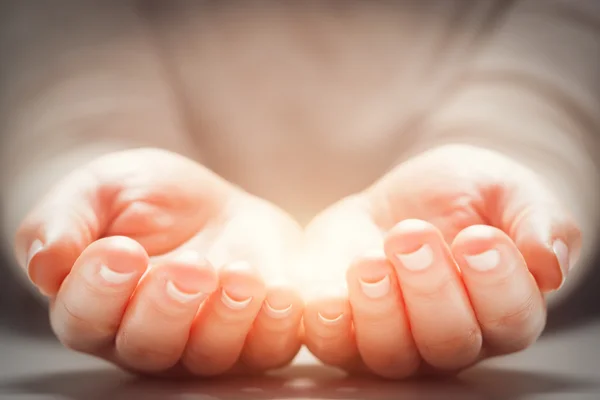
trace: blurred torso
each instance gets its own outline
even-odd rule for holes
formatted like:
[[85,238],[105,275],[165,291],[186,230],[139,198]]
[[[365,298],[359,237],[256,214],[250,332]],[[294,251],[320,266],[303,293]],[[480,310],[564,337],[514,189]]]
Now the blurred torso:
[[420,123],[440,103],[461,72],[490,13],[494,12],[493,2],[480,2],[476,8],[466,1],[431,0],[420,2],[348,2],[325,5],[321,2],[284,5],[273,2],[220,3],[212,7],[190,2],[178,3],[179,7],[153,10],[159,42],[175,84],[184,100],[192,133],[201,149],[203,162],[218,173],[248,190],[292,210],[302,210],[309,214],[340,197],[365,188],[389,168],[414,141]]

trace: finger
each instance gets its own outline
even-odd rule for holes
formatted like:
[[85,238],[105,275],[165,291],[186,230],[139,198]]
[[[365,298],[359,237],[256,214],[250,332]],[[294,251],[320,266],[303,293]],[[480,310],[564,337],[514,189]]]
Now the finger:
[[103,218],[101,197],[97,189],[99,182],[88,170],[82,169],[64,179],[28,216],[19,228],[16,239],[15,251],[18,261],[26,270],[31,280],[41,292],[49,296],[55,296],[63,281],[84,249],[99,237],[106,223]]
[[484,341],[493,354],[503,354],[521,350],[532,344],[540,335],[544,327],[546,314],[543,298],[519,251],[509,237],[498,229],[487,226],[472,226],[459,233],[452,244],[452,251],[457,262],[461,268],[463,279],[471,300],[472,305],[482,330]]
[[92,243],[81,255],[55,298],[51,303],[50,312],[51,325],[58,338],[65,346],[78,351],[90,353],[98,353],[112,348],[116,334],[129,300],[148,264],[148,257],[144,249],[134,241],[121,237],[111,237]]
[[302,280],[307,301],[304,316],[305,341],[310,351],[324,363],[348,369],[360,368],[361,362],[352,325],[352,310],[350,306],[348,289],[345,284],[347,269],[357,257],[373,248],[382,247],[382,232],[371,219],[369,203],[363,196],[352,196],[341,201],[313,220],[306,230],[306,250]]
[[363,361],[367,367],[378,375],[389,378],[402,378],[410,376],[418,369],[420,362],[420,356],[415,345],[404,308],[404,303],[393,267],[389,262],[382,251],[361,257],[348,269],[347,280],[352,311],[356,342]]
[[236,262],[227,265],[219,271],[220,290],[216,292],[205,302],[192,326],[190,337],[182,358],[184,365],[193,373],[198,375],[207,376],[223,373],[230,369],[237,361],[243,348],[248,334],[254,323],[255,319],[261,308],[265,297],[265,289],[263,281],[255,269],[246,262]]
[[455,370],[468,366],[477,360],[480,352],[482,339],[480,330],[454,261],[441,233],[432,225],[422,220],[405,220],[396,225],[389,233],[385,243],[385,252],[394,264],[403,295],[415,342],[423,359],[436,368],[447,370]]
[[62,282],[83,250],[101,236],[128,236],[141,243],[150,255],[166,253],[188,239],[205,225],[210,216],[217,215],[236,191],[233,187],[209,171],[190,160],[166,151],[154,149],[138,149],[109,154],[94,161],[67,176],[51,191],[25,219],[17,233],[15,251],[20,264],[27,270],[32,281],[41,291],[50,296],[55,295]]
[[545,293],[560,288],[571,268],[577,262],[582,242],[581,233],[576,223],[557,206],[553,207],[532,204],[519,215],[510,219],[511,223],[504,232],[508,232],[525,260],[540,289]]
[[[578,258],[582,243],[581,232],[573,218],[568,211],[549,188],[544,185],[543,180],[532,171],[524,168],[519,168],[519,173],[508,179],[504,176],[482,186],[481,193],[488,208],[487,212],[491,225],[496,226],[509,235],[523,256],[541,291],[546,292],[558,289],[562,284],[567,274]],[[496,183],[500,179],[501,184]]]
[[307,301],[303,318],[305,343],[314,356],[326,364],[353,370],[359,363],[360,359],[352,327],[352,311],[348,299],[347,290],[342,286],[331,286],[325,288],[313,297]]
[[123,319],[116,340],[116,358],[123,364],[134,370],[146,372],[157,372],[165,370],[175,365],[183,353],[188,339],[190,328],[202,301],[218,288],[218,280],[216,272],[212,266],[200,258],[199,254],[189,251],[176,255],[170,260],[158,265],[153,266],[140,284],[131,300]]
[[299,294],[287,285],[279,287],[269,287],[263,306],[248,336],[240,359],[243,363],[255,370],[264,370],[282,367],[291,362],[299,350],[301,345],[299,332],[303,309],[303,301]]
[[[376,204],[383,204],[375,209],[385,210],[379,217],[383,222],[382,227],[415,215],[406,215],[406,210],[419,214],[424,219],[435,218],[437,226],[447,225],[443,231],[449,241],[463,228],[483,221],[504,231],[513,239],[524,258],[541,291],[546,292],[558,289],[564,281],[566,274],[576,264],[581,248],[581,232],[569,211],[569,205],[559,199],[556,191],[545,184],[545,179],[523,165],[496,152],[480,147],[451,145],[439,147],[412,159],[380,181],[370,192]],[[414,172],[419,169],[427,184],[416,182],[422,196],[406,196],[403,189],[408,181],[414,184]],[[441,210],[441,217],[427,214],[432,204],[436,210]],[[486,165],[482,169],[473,170],[470,165]]]

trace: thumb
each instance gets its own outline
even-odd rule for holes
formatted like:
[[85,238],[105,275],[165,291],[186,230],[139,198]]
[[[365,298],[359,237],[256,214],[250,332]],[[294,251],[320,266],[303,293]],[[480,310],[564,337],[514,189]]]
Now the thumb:
[[512,238],[525,260],[531,273],[536,280],[541,292],[548,292],[560,288],[569,272],[578,259],[582,244],[582,235],[579,227],[565,206],[558,201],[557,196],[544,185],[542,180],[532,173],[525,172],[514,177],[510,183],[501,186],[500,193],[488,193],[488,199],[487,204],[494,204],[496,210],[491,213],[494,225],[498,226]]
[[85,248],[99,237],[107,224],[107,198],[111,195],[100,190],[100,184],[91,172],[85,169],[81,169],[62,180],[35,208],[25,219],[18,230],[15,241],[15,251],[18,262],[27,272],[31,280],[45,295],[54,296],[76,260]]
[[55,294],[83,250],[93,242],[104,236],[126,236],[140,243],[151,255],[164,254],[186,241],[201,229],[211,217],[218,215],[235,193],[235,188],[205,168],[182,156],[162,150],[144,149],[113,153],[103,158],[97,159],[67,176],[39,204],[25,219],[17,233],[15,248],[17,259],[27,271],[31,280],[41,291],[50,296]]

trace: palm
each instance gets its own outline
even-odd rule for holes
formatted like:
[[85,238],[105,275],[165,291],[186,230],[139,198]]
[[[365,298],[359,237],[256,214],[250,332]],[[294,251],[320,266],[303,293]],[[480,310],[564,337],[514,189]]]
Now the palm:
[[[474,148],[449,146],[441,148],[410,160],[394,170],[374,186],[370,194],[373,199],[375,213],[374,217],[385,230],[405,219],[414,218],[428,221],[435,225],[443,234],[449,244],[459,232],[468,226],[482,224],[493,225],[501,229],[508,228],[524,209],[526,202],[507,205],[506,198],[518,191],[537,194],[534,196],[544,196],[547,191],[536,176],[519,164],[501,156]],[[504,206],[512,207],[507,210]]]
[[[285,257],[295,244],[292,238],[300,235],[300,228],[289,216],[274,206],[240,191],[199,165],[184,158],[163,152],[144,151],[112,156],[93,165],[95,175],[109,186],[117,184],[114,195],[107,199],[111,204],[104,204],[104,208],[114,210],[106,229],[106,236],[127,236],[143,245],[150,256],[164,257],[182,250],[191,248],[205,256],[210,256],[211,250],[226,231],[237,230],[240,237],[238,243],[228,243],[227,251],[237,253],[228,255],[257,261],[261,258]],[[216,249],[212,253],[217,263],[228,261],[219,259],[223,257],[219,252],[226,249]],[[263,242],[271,243],[270,249],[265,249]],[[269,265],[257,263],[260,268],[266,269]]]
[[101,208],[111,211],[107,220],[105,236],[123,235],[139,241],[151,256],[162,255],[176,250],[200,232],[221,209],[223,205],[218,203],[220,194],[217,188],[225,186],[218,179],[202,168],[186,159],[166,153],[149,151],[138,151],[109,156],[94,163],[91,167],[94,175],[98,177],[99,184],[112,192],[110,196],[103,196]]

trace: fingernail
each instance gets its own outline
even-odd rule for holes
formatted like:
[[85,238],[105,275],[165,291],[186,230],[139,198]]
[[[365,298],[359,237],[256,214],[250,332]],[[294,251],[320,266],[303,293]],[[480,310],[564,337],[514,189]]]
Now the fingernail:
[[390,279],[387,274],[384,278],[376,282],[367,282],[359,278],[359,283],[362,291],[364,295],[372,299],[377,299],[383,297],[389,293],[390,289]]
[[172,280],[168,280],[166,284],[166,291],[169,296],[173,299],[181,303],[188,303],[203,297],[205,294],[201,292],[189,293],[185,292],[179,288],[177,286]]
[[344,314],[342,313],[332,318],[328,317],[326,317],[318,311],[317,315],[318,319],[324,324],[327,325],[331,325],[335,324],[339,322],[343,319]]
[[40,240],[36,239],[31,245],[27,254],[26,265],[27,269],[29,269],[29,265],[34,257],[41,251],[43,250],[43,244]]
[[135,272],[126,272],[128,273],[117,272],[111,269],[105,265],[101,265],[99,271],[99,275],[106,281],[112,284],[122,284],[130,280],[135,274]]
[[423,270],[427,268],[432,264],[433,260],[433,251],[430,245],[425,244],[416,251],[412,253],[407,254],[397,253],[396,256],[400,261],[405,268],[409,270],[416,271]]
[[266,314],[272,318],[277,319],[282,319],[290,315],[292,311],[292,304],[283,309],[278,309],[274,308],[270,305],[268,301],[264,301],[264,307]]
[[556,240],[553,244],[553,251],[558,261],[563,274],[567,274],[570,269],[569,250],[566,244],[561,240]]
[[464,255],[464,258],[469,267],[475,270],[480,271],[488,271],[498,266],[500,262],[500,252],[496,249],[491,249],[482,253],[474,255]]
[[235,310],[240,310],[245,308],[250,304],[253,299],[253,297],[249,297],[243,300],[236,300],[229,296],[225,290],[222,290],[222,294],[221,299],[224,304],[229,308]]

